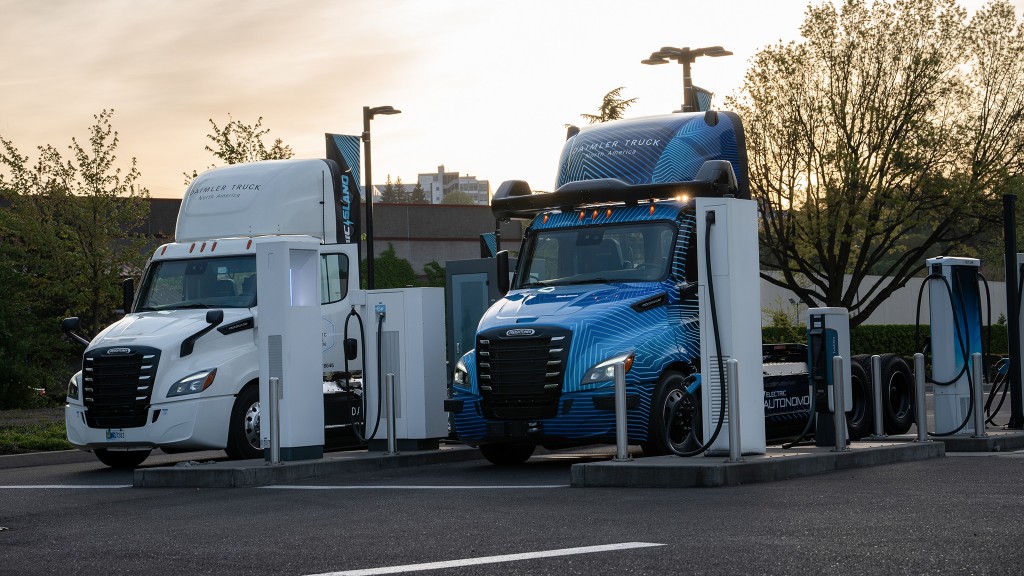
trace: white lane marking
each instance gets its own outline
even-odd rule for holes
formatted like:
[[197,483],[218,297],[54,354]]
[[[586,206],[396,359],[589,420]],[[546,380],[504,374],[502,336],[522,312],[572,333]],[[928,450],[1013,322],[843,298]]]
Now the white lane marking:
[[131,484],[95,484],[91,485],[85,484],[40,484],[35,486],[0,486],[0,490],[33,490],[37,489],[42,490],[91,490],[109,488],[132,488]]
[[309,576],[367,576],[429,570],[525,560],[583,554],[652,547],[664,546],[666,544],[638,542],[628,542],[616,544],[572,548],[524,553],[490,556],[457,560],[355,570],[347,571],[323,573]]
[[272,485],[259,487],[265,489],[306,490],[476,490],[499,489],[545,489],[568,488],[571,485],[360,485],[338,486],[313,486],[291,485]]

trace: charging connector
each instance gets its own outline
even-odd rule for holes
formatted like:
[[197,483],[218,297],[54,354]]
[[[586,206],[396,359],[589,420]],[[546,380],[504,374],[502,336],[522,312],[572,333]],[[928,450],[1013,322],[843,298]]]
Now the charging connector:
[[386,318],[386,305],[383,303],[377,303],[374,308],[376,316],[380,319]]

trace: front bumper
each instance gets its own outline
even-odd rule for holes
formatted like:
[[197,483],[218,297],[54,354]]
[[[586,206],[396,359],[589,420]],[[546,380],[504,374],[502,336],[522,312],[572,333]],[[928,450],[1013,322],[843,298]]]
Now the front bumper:
[[120,449],[137,448],[168,447],[187,449],[223,449],[227,446],[228,426],[235,396],[217,396],[206,398],[199,398],[154,404],[150,406],[145,426],[134,428],[89,428],[85,421],[85,406],[72,404],[66,405],[65,418],[68,441],[78,449],[116,448]]

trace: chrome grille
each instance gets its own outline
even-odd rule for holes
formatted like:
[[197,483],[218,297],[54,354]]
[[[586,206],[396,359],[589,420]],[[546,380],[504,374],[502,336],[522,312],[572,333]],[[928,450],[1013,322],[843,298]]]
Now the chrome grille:
[[141,427],[146,424],[160,352],[157,348],[129,346],[125,347],[107,347],[89,351],[83,359],[83,396],[86,409],[85,415],[88,426],[95,428],[128,428]]

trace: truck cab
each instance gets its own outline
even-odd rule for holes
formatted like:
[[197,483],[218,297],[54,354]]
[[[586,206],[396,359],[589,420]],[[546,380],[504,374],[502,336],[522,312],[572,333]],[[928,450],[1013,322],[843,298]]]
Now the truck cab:
[[[93,451],[103,463],[117,467],[134,467],[143,462],[153,448],[175,451],[225,449],[231,458],[262,458],[260,432],[258,331],[259,325],[256,246],[285,235],[317,238],[320,246],[320,301],[324,383],[325,417],[329,429],[349,429],[359,405],[359,360],[345,361],[341,336],[351,307],[350,295],[359,289],[358,253],[349,216],[354,195],[358,196],[352,176],[330,160],[288,160],[260,162],[214,169],[199,176],[187,190],[179,211],[174,242],[156,248],[145,268],[139,290],[125,316],[96,335],[84,351],[82,368],[69,383],[66,413],[67,438],[76,448]],[[74,330],[74,318],[64,326]]]

